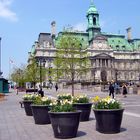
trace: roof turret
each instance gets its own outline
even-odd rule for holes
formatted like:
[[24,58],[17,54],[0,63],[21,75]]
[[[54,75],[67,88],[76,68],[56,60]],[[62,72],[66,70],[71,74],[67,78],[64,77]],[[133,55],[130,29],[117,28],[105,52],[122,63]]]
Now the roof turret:
[[93,0],[91,0],[91,3],[89,8],[87,12],[87,15],[92,14],[98,14],[98,12],[93,2]]

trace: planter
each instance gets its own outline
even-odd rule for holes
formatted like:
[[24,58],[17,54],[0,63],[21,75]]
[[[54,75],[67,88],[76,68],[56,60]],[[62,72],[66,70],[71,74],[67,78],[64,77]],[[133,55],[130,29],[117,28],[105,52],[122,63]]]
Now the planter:
[[80,116],[81,111],[76,111],[78,112],[49,112],[51,122],[54,133],[55,138],[59,138],[63,139],[68,138],[72,138],[76,137],[79,124]]
[[25,112],[27,116],[32,116],[32,112],[31,107],[30,105],[34,102],[32,101],[23,101]]
[[34,119],[36,125],[37,124],[50,124],[50,118],[48,113],[49,109],[50,111],[49,106],[45,105],[33,105],[32,103],[31,107]]
[[76,110],[81,110],[80,121],[89,121],[89,118],[91,110],[92,103],[74,103],[73,105]]
[[122,119],[124,109],[119,109],[103,110],[93,109],[95,115],[96,121],[96,130],[102,133],[111,134],[115,133],[119,133],[120,131],[120,130]]

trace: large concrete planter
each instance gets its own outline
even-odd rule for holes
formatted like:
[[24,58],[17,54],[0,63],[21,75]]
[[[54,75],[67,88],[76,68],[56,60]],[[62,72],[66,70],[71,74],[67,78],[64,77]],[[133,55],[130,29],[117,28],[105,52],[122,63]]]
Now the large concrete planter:
[[79,124],[80,118],[80,113],[82,112],[78,111],[76,112],[49,112],[51,122],[54,134],[54,137],[57,138],[65,139],[68,138],[72,138],[76,137]]
[[23,101],[25,112],[27,116],[32,116],[31,103],[32,105],[33,101]]
[[50,118],[48,112],[49,110],[50,112],[50,108],[49,107],[51,106],[43,105],[34,105],[32,104],[31,106],[34,119],[36,125],[37,124],[50,124]]
[[112,134],[115,133],[119,133],[120,131],[121,124],[122,120],[123,114],[124,109],[117,109],[105,110],[93,109],[95,115],[96,121],[96,130],[102,133]]
[[89,118],[91,110],[92,103],[74,103],[73,105],[76,110],[80,110],[81,111],[80,120],[81,121],[89,121]]

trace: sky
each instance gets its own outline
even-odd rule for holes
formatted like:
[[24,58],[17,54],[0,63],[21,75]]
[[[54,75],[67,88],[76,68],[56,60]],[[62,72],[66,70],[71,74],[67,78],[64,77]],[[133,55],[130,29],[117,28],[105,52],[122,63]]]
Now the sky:
[[[28,52],[31,51],[31,47],[38,38],[39,33],[51,32],[51,22],[56,20],[56,25],[57,33],[63,30],[63,28],[69,25],[76,29],[81,30],[86,30],[87,24],[86,13],[88,9],[90,4],[90,0],[0,0],[0,37],[2,38],[1,43],[1,70],[3,73],[3,77],[9,78],[9,75],[14,67],[20,67],[27,64],[28,56]],[[126,28],[132,27],[132,38],[140,38],[140,14],[139,16],[140,10],[139,6],[140,4],[140,0],[94,0],[94,3],[100,15],[100,23],[102,32],[113,33],[118,33],[126,35]]]

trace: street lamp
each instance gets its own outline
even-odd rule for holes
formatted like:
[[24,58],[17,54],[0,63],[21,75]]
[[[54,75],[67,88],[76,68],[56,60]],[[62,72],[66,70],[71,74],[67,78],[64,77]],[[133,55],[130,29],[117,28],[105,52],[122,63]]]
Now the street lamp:
[[116,69],[115,74],[115,78],[117,84],[118,78],[118,71]]
[[48,75],[49,85],[53,84],[52,83],[51,70],[52,72],[51,61],[50,59],[49,61],[49,68]]
[[38,65],[40,69],[39,68],[40,74],[40,85],[42,89],[42,67],[45,67],[45,63],[46,63],[45,59],[39,58],[37,64]]

